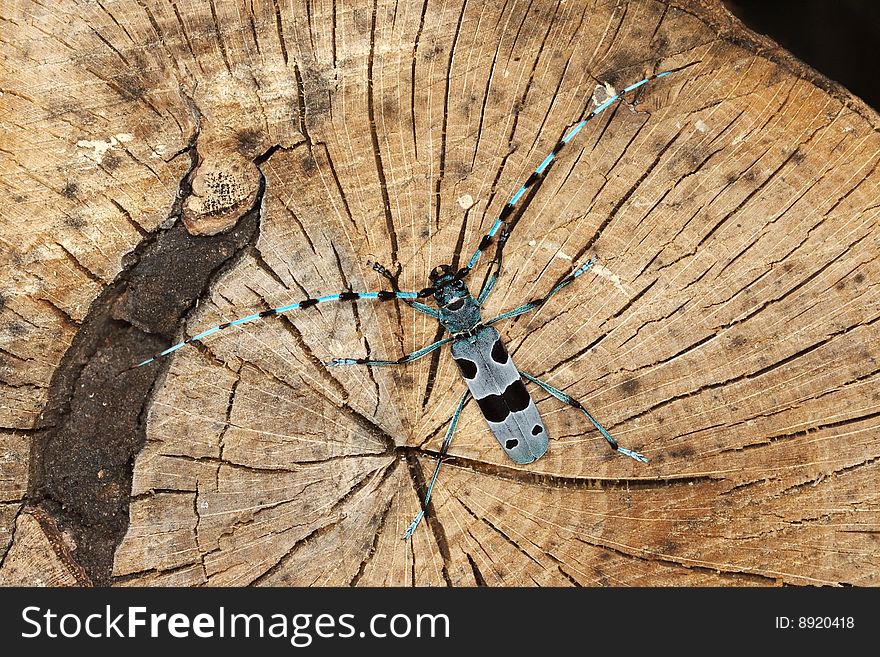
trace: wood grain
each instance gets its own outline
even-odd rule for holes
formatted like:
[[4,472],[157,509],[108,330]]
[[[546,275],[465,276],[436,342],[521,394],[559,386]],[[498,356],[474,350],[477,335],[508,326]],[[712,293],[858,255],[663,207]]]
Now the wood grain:
[[[880,445],[878,237],[880,139],[876,112],[736,21],[715,2],[445,1],[85,2],[18,0],[4,10],[2,178],[9,204],[1,222],[3,428],[33,438],[29,495],[22,470],[10,470],[19,490],[2,520],[9,526],[21,503],[75,527],[71,560],[81,560],[91,581],[129,585],[681,585],[878,584]],[[77,404],[51,401],[65,362],[103,363],[76,340],[99,309],[110,324],[159,334],[159,348],[222,322],[310,296],[385,287],[366,261],[401,267],[403,289],[420,289],[437,263],[464,263],[505,203],[606,84],[618,90],[650,73],[689,65],[592,121],[560,156],[518,223],[505,251],[505,272],[484,314],[491,316],[545,292],[593,254],[600,263],[539,311],[498,325],[518,366],[579,398],[623,445],[651,457],[650,466],[614,455],[579,413],[532,389],[552,439],[548,455],[525,467],[508,462],[473,404],[466,406],[427,517],[409,543],[399,539],[419,505],[448,421],[464,385],[446,352],[397,368],[327,368],[321,363],[335,357],[397,358],[436,339],[436,323],[400,304],[328,305],[220,333],[155,365],[139,405],[143,438],[129,441],[135,469],[117,473],[99,454],[70,454],[80,472],[105,473],[115,509],[130,519],[101,562],[82,558],[89,539],[73,511],[57,509],[58,494],[63,462],[45,455]],[[260,213],[257,236],[221,266],[210,265],[208,289],[167,319],[155,307],[183,283],[153,271],[157,294],[132,313],[105,294],[122,280],[136,299],[132,261],[182,221],[191,234],[211,236],[235,226],[252,207]],[[3,570],[37,574],[39,558],[14,546],[28,538],[16,528]],[[118,395],[135,379],[117,378],[101,387]]]

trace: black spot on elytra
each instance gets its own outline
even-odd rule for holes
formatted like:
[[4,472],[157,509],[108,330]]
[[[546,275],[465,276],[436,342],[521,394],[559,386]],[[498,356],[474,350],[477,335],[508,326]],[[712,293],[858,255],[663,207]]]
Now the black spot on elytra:
[[806,157],[801,150],[798,149],[794,151],[791,157],[791,161],[796,164],[802,163],[806,158]]
[[430,232],[428,228],[424,227],[420,230],[419,234],[421,238],[426,239],[430,236]]
[[733,349],[737,349],[747,344],[748,340],[745,336],[741,335],[736,335],[731,338],[729,343],[729,347]]
[[725,177],[725,181],[727,185],[733,185],[738,181],[740,176],[738,174],[731,172]]
[[471,380],[477,375],[477,365],[472,361],[465,358],[454,358],[455,361],[465,379]]
[[505,443],[505,447],[508,449],[512,449],[516,447],[519,443],[520,442],[516,439],[508,439]]
[[858,272],[853,278],[853,282],[857,284],[861,284],[865,279],[865,277],[863,273],[862,272]]
[[509,385],[503,394],[504,399],[511,411],[516,412],[524,410],[529,406],[530,401],[530,397],[521,379],[518,379]]
[[62,195],[70,199],[75,198],[79,190],[78,185],[72,182],[67,182],[61,191]]
[[531,431],[532,435],[536,436],[540,434],[544,431],[543,427],[541,425],[535,424],[537,425],[534,425]]
[[621,384],[621,388],[624,393],[631,395],[638,391],[642,384],[635,378],[631,378]]
[[502,365],[506,364],[509,360],[509,355],[500,339],[498,339],[494,344],[491,351],[491,356],[494,361]]
[[501,395],[492,394],[477,400],[480,409],[487,421],[495,423],[503,422],[506,419],[510,412],[505,404]]
[[508,386],[502,394],[491,394],[476,400],[486,420],[495,423],[503,422],[511,412],[518,412],[526,409],[531,401],[527,391],[521,379],[517,379]]

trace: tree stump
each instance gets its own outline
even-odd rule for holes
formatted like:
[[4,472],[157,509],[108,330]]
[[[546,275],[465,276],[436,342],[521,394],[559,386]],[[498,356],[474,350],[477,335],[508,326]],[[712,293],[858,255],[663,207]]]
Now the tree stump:
[[[880,437],[878,254],[878,115],[859,100],[738,23],[715,0],[609,2],[276,1],[45,3],[19,0],[4,15],[2,177],[7,199],[0,259],[3,396],[0,447],[0,583],[151,585],[683,585],[878,584]],[[438,263],[463,264],[509,199],[567,130],[606,96],[656,71],[672,70],[592,120],[561,154],[519,218],[505,250],[504,273],[483,314],[488,318],[544,293],[593,255],[599,263],[539,310],[498,325],[517,365],[581,400],[623,445],[651,457],[648,466],[614,454],[583,416],[538,389],[531,390],[551,436],[548,454],[521,467],[505,458],[473,402],[465,408],[425,519],[409,542],[400,537],[417,512],[463,382],[446,350],[399,368],[325,367],[335,357],[396,358],[438,339],[437,323],[397,302],[324,305],[230,328],[140,369],[127,368],[180,339],[236,318],[302,299],[349,290],[388,289],[367,261],[401,269],[400,288],[418,291]]]

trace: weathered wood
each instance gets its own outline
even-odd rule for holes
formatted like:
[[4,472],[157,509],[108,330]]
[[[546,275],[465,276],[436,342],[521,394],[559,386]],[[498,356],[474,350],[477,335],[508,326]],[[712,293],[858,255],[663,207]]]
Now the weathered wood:
[[14,543],[4,555],[0,576],[0,586],[65,586],[88,585],[88,580],[84,571],[69,555],[75,546],[70,536],[61,532],[50,517],[37,508],[32,512],[22,512],[13,520],[13,526],[15,539]]
[[27,488],[30,443],[27,437],[17,432],[0,431],[0,565],[11,545],[16,517],[20,513]]
[[[715,2],[320,2],[35,2],[19,0],[4,15],[2,178],[9,203],[1,221],[3,428],[33,438],[27,504],[71,540],[38,542],[31,511],[21,513],[23,468],[0,456],[0,481],[13,480],[0,522],[19,518],[0,581],[35,582],[47,558],[83,565],[52,581],[174,585],[679,585],[878,584],[880,439],[878,250],[878,116],[860,101],[740,25]],[[522,468],[505,459],[473,404],[466,407],[426,520],[408,544],[399,538],[415,513],[462,383],[446,353],[399,368],[325,368],[332,357],[398,357],[435,339],[436,323],[395,304],[330,305],[221,333],[146,370],[115,373],[154,347],[132,330],[158,334],[155,343],[307,296],[384,287],[366,260],[402,266],[401,287],[419,290],[433,265],[468,256],[508,198],[588,106],[598,84],[620,89],[648,73],[692,64],[588,125],[557,162],[518,223],[505,252],[505,272],[485,314],[491,315],[543,293],[591,254],[601,263],[539,311],[499,326],[519,366],[582,400],[622,443],[651,457],[647,466],[614,455],[578,413],[533,390],[552,439],[547,456]],[[259,234],[225,249],[218,261],[192,256],[209,292],[147,265],[179,218],[193,234],[211,235],[238,223],[256,203],[260,214]],[[130,437],[73,394],[89,385],[146,421]],[[105,513],[131,522],[93,531]],[[87,504],[64,486],[94,486]],[[110,344],[125,344],[126,356],[107,356]]]

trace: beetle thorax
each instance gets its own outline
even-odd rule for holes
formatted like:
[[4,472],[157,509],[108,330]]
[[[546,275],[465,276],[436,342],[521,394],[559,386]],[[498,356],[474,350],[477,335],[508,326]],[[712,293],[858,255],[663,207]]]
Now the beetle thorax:
[[452,334],[467,332],[477,326],[481,320],[480,309],[464,281],[456,276],[455,270],[450,265],[440,265],[431,272],[431,285],[434,289],[434,299],[440,311],[440,321],[447,330]]

